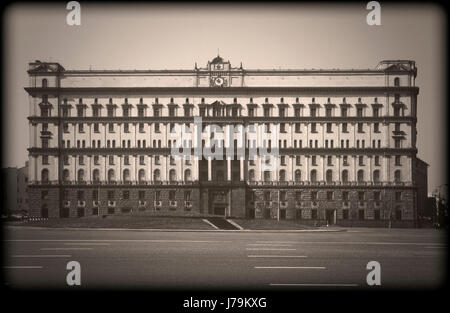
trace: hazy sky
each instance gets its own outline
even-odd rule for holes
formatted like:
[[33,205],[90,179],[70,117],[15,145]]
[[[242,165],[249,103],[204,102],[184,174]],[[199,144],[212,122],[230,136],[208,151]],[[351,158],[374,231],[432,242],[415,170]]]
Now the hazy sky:
[[81,2],[81,26],[67,26],[66,20],[67,11],[63,2],[50,6],[22,4],[11,5],[4,13],[4,54],[3,145],[3,166],[23,166],[28,157],[28,97],[23,88],[28,84],[27,63],[35,60],[60,62],[66,69],[192,69],[195,61],[202,67],[217,54],[218,47],[222,56],[236,66],[242,61],[244,68],[283,68],[287,69],[322,68],[374,68],[382,59],[415,59],[418,70],[416,85],[420,87],[418,99],[418,156],[429,164],[429,191],[446,182],[446,144],[447,140],[445,87],[446,83],[446,48],[445,16],[438,6],[381,5],[381,26],[370,26],[366,24],[367,11],[364,3],[339,6],[335,4],[271,6],[267,5],[174,5],[168,6],[156,5],[124,6],[101,4],[92,5]]

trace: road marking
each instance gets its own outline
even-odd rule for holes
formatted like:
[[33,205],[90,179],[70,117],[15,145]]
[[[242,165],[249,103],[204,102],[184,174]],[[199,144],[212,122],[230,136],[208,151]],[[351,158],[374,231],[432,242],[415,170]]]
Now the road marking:
[[64,245],[84,245],[101,246],[109,246],[112,244],[108,243],[64,243]]
[[305,258],[308,256],[294,255],[248,255],[249,258]]
[[334,242],[326,241],[328,242],[318,241],[300,241],[296,242],[292,241],[268,241],[264,242],[257,242],[260,243],[273,243],[306,244],[341,244],[356,245],[360,244],[365,245],[411,245],[424,246],[422,245],[429,246],[442,246],[444,247],[446,245],[439,243],[427,243],[405,242],[351,242],[347,241],[343,242],[332,241]]
[[268,243],[251,243],[253,244],[248,244],[246,245],[253,246],[292,246],[292,244],[280,244],[276,243],[278,244]]
[[444,246],[427,246],[424,248],[433,249],[442,249],[446,247]]
[[40,250],[44,251],[48,251],[69,250],[91,250],[94,248],[86,247],[58,247],[56,248],[41,248]]
[[298,267],[280,266],[256,266],[253,268],[258,269],[326,269],[326,267]]
[[273,286],[298,286],[317,287],[356,287],[360,285],[356,284],[311,284],[293,283],[271,283],[268,285]]
[[72,256],[70,255],[12,255],[13,258],[55,258],[53,257],[59,258],[57,257],[65,258],[69,258]]
[[41,269],[44,267],[42,266],[5,266],[2,268],[7,269]]
[[134,239],[126,240],[128,239],[106,240],[85,240],[79,239],[81,240],[75,239],[14,239],[10,240],[2,240],[8,242],[66,242],[71,244],[76,245],[92,242],[97,242],[101,243],[106,242],[132,242],[155,243],[229,243],[234,241],[228,240],[217,241],[211,240],[154,240],[138,239]]
[[285,251],[289,250],[287,251],[297,250],[294,248],[246,248],[246,250],[251,250],[255,251],[255,250],[259,251],[263,250],[261,251]]

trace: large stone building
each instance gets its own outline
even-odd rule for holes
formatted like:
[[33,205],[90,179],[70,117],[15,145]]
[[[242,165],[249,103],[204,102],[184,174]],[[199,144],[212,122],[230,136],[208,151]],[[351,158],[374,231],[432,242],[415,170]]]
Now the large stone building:
[[[67,70],[61,64],[36,61],[29,64],[30,85],[26,88],[30,101],[29,186],[31,211],[35,215],[55,217],[120,214],[176,215],[191,216],[219,215],[232,217],[298,219],[305,223],[327,222],[343,225],[414,226],[417,220],[416,155],[417,94],[415,62],[406,60],[381,61],[375,69],[290,70],[248,69],[235,67],[218,55],[204,67],[191,70]],[[223,132],[225,141],[231,143],[244,138],[246,158],[212,160],[194,156],[189,159],[176,159],[171,148],[176,144],[169,131],[176,125],[188,126],[183,132],[196,144],[194,118],[202,116],[202,125],[214,124],[227,127],[236,125],[264,127],[277,136],[275,141],[258,134],[250,140],[249,134]],[[274,162],[258,154],[252,161],[248,156],[249,148],[263,146],[279,150]],[[209,147],[209,135],[201,138],[203,146]],[[266,170],[264,165],[276,163],[275,170]]]

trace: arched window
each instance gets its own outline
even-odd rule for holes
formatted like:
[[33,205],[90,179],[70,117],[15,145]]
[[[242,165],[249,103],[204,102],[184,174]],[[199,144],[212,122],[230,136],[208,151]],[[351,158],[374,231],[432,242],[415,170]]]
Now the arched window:
[[400,86],[400,81],[399,77],[395,77],[394,80],[394,86]]
[[252,168],[249,172],[249,181],[254,181],[255,179],[255,172]]
[[48,86],[48,80],[44,78],[43,80],[42,78],[42,88],[47,88]]
[[49,173],[48,169],[43,169],[41,172],[41,181],[44,182],[48,182],[49,180]]
[[161,170],[157,169],[155,170],[154,171],[153,176],[153,180],[156,181],[160,181],[161,178],[160,171]]
[[139,182],[144,182],[146,179],[145,171],[144,169],[140,169],[138,173],[138,178]]
[[286,179],[286,171],[284,170],[280,170],[279,175],[279,181],[280,181],[284,182]]
[[345,183],[349,182],[348,181],[348,170],[343,170],[342,173],[342,181]]
[[113,169],[110,169],[108,172],[108,181],[111,182],[115,181],[115,173]]
[[394,173],[394,182],[396,182],[396,183],[401,181],[401,172],[400,170],[396,170]]
[[362,170],[358,170],[357,175],[357,181],[359,182],[363,182],[364,180],[364,171]]
[[93,172],[93,181],[94,181],[98,182],[100,179],[100,173],[98,169],[94,169]]
[[267,182],[271,180],[271,172],[269,171],[264,171],[264,181]]
[[70,177],[70,173],[68,169],[64,169],[63,172],[63,182],[68,182]]
[[123,172],[123,181],[127,182],[130,181],[130,173],[129,169],[124,169]]
[[173,169],[172,168],[169,172],[169,181],[171,181],[172,182],[177,180],[176,175],[176,171]]
[[310,176],[310,181],[313,182],[317,182],[317,172],[314,168],[312,171],[311,169]]
[[295,171],[295,181],[301,181],[301,172],[299,169]]
[[190,169],[186,169],[184,173],[184,180],[187,181],[191,181],[192,177],[191,176],[191,171]]
[[331,183],[333,180],[333,174],[331,169],[328,169],[326,172],[326,181],[327,183]]
[[77,180],[80,182],[84,181],[84,171],[83,169],[79,169],[78,171]]
[[380,180],[380,172],[379,170],[375,170],[373,173],[373,182],[378,183]]

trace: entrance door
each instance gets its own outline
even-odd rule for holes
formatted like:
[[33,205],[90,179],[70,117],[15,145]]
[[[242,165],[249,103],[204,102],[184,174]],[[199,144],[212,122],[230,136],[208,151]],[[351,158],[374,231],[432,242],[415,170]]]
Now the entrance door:
[[248,218],[253,219],[255,218],[255,209],[249,209],[248,212]]
[[284,220],[285,218],[286,220],[286,210],[284,209],[280,209],[280,219]]
[[326,210],[326,218],[328,225],[331,225],[336,224],[336,210],[332,209],[328,209],[330,210]]
[[225,213],[225,207],[215,207],[214,210],[214,214],[217,215],[223,215],[224,217]]

